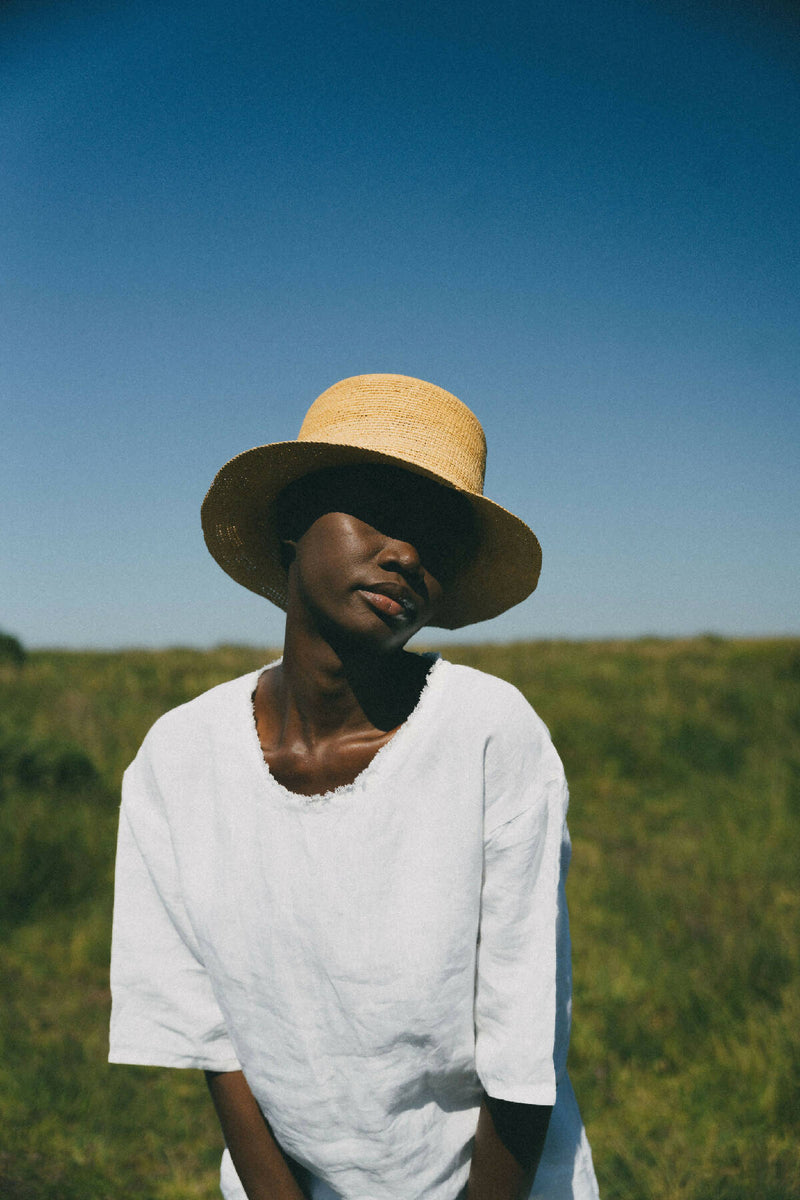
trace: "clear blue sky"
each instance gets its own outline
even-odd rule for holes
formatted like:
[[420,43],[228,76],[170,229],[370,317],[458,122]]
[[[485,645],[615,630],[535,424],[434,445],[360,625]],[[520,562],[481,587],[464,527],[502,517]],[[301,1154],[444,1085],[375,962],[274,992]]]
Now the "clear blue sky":
[[556,0],[472,4],[469,0],[269,0],[157,0],[108,3],[4,3],[0,20],[0,506],[0,626],[32,646],[210,645],[220,641],[279,642],[282,614],[229,580],[204,550],[199,505],[218,466],[242,448],[295,436],[307,404],[329,384],[347,375],[386,370],[428,378],[459,395],[482,419],[490,443],[486,493],[528,520],[544,545],[544,571],[535,597],[502,618],[466,631],[476,638],[798,633],[800,344],[800,11],[782,3]]

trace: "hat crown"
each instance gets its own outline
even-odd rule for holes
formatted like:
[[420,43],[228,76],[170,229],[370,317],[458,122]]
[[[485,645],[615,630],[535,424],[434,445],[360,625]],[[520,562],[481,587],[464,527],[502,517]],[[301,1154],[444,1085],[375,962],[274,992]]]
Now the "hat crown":
[[371,374],[352,377],[338,382],[321,394],[308,410],[298,435],[298,442],[320,442],[357,447],[398,458],[459,488],[477,495],[483,495],[486,455],[486,441],[481,424],[468,407],[452,394],[437,386],[418,379],[401,375]]

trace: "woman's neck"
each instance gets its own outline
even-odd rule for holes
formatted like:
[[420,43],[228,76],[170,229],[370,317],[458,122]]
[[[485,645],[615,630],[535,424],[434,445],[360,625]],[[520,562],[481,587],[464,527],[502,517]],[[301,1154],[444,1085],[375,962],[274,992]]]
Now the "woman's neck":
[[302,727],[312,740],[334,736],[339,731],[345,734],[358,729],[388,731],[402,724],[416,705],[430,665],[424,658],[401,649],[385,653],[371,652],[362,646],[336,646],[322,637],[294,636],[288,623],[283,658],[275,676],[272,697],[284,726],[288,723]]

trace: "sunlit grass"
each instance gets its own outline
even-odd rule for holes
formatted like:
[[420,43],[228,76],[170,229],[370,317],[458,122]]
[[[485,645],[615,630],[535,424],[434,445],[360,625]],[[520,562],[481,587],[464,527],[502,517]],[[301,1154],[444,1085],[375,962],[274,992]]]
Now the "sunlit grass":
[[[571,1066],[606,1200],[789,1200],[800,1195],[800,692],[800,642],[705,639],[606,643],[550,642],[448,649],[447,656],[504,676],[522,689],[549,725],[571,781],[574,855],[570,892],[574,950],[575,1011]],[[212,652],[29,653],[25,662],[0,664],[0,920],[4,934],[0,1063],[0,1194],[6,1200],[117,1200],[206,1200],[216,1196],[220,1138],[199,1073],[106,1066],[107,970],[112,858],[120,775],[155,716],[206,688],[269,660],[269,651],[227,646]]]

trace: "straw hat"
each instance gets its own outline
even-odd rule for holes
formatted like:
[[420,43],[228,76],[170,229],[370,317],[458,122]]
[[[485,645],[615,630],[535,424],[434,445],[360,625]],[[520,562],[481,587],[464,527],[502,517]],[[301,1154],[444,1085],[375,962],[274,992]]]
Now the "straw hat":
[[368,462],[387,463],[426,477],[465,496],[473,510],[478,546],[446,595],[432,624],[452,629],[499,615],[528,596],[538,584],[542,553],[535,535],[521,520],[483,495],[486,443],[482,427],[470,409],[450,393],[430,383],[402,375],[372,374],[347,378],[323,392],[308,411],[296,441],[274,443],[243,452],[221,467],[202,505],[202,523],[207,546],[218,563],[236,581],[285,609],[287,585],[276,528],[276,498],[294,480],[323,468]]

